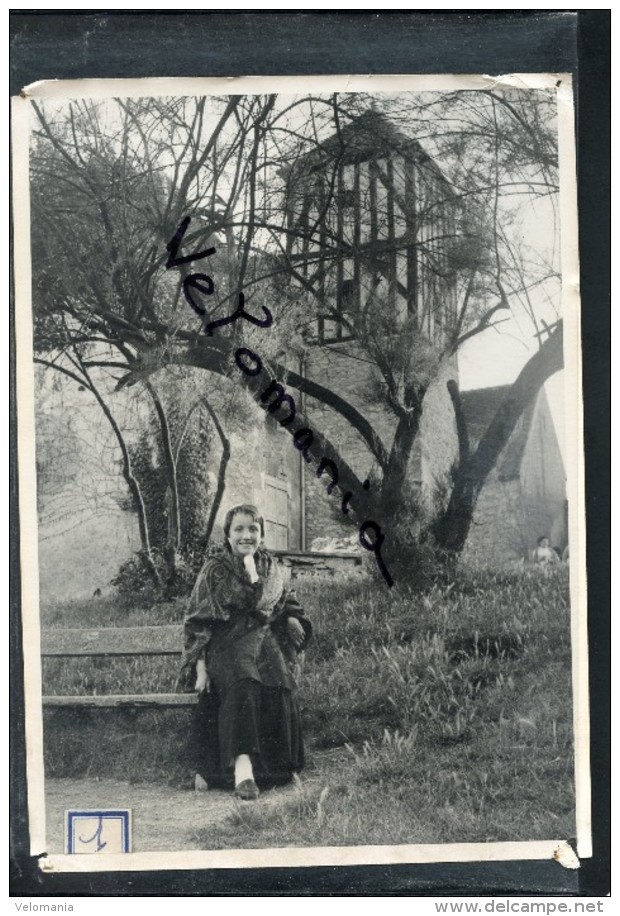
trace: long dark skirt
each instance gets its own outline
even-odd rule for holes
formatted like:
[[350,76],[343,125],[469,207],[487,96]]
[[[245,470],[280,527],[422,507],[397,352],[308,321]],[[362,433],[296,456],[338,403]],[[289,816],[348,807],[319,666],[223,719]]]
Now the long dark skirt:
[[304,748],[296,692],[283,687],[266,687],[253,679],[241,679],[231,686],[222,698],[214,687],[200,695],[193,721],[190,743],[190,754],[194,769],[212,786],[232,786],[234,779],[234,761],[239,754],[248,754],[252,761],[256,782],[263,786],[283,784],[304,767]]

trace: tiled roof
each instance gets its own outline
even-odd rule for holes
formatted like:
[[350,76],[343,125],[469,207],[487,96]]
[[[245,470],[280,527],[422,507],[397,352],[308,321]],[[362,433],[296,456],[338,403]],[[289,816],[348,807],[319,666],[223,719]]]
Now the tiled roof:
[[392,121],[380,112],[370,109],[354,119],[346,123],[307,153],[301,156],[290,166],[282,168],[282,174],[295,175],[302,172],[310,172],[324,168],[326,163],[340,157],[343,162],[379,157],[396,151],[404,154],[413,153],[418,161],[424,162],[427,168],[431,169],[437,177],[451,187],[450,183],[436,163],[428,154],[422,144],[408,136],[396,127]]
[[334,133],[320,144],[320,148],[332,156],[336,156],[346,150],[345,156],[376,155],[381,148],[392,150],[413,145],[420,149],[421,147],[400,131],[383,115],[373,110],[369,110],[353,120],[345,124],[339,131]]

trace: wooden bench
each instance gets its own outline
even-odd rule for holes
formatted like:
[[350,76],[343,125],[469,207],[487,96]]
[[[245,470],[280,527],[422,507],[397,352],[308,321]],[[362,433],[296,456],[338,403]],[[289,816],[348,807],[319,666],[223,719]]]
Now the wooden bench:
[[[43,629],[41,636],[43,658],[123,657],[181,655],[183,642],[183,628],[177,625],[122,628],[103,627],[96,629]],[[132,707],[185,707],[195,705],[198,695],[185,693],[153,694],[43,696],[43,707]]]
[[[122,628],[110,627],[75,629],[63,628],[42,630],[42,657],[47,658],[128,657],[182,655],[183,629],[179,624]],[[330,579],[342,573],[359,574],[363,571],[362,557],[360,553],[290,551],[277,549],[274,553],[285,570],[285,575],[293,580],[313,578]],[[197,702],[197,695],[192,693],[152,694],[43,696],[43,707],[132,707],[191,707]]]

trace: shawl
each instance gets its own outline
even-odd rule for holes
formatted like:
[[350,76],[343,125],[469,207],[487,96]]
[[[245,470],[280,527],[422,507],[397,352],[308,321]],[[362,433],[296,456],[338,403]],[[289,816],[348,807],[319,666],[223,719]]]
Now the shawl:
[[254,556],[259,580],[252,584],[241,557],[235,556],[225,547],[214,555],[207,558],[200,571],[190,596],[184,624],[184,647],[179,684],[183,689],[190,689],[196,663],[201,656],[211,636],[213,629],[240,616],[252,615],[265,624],[285,593],[282,575],[277,563],[265,549],[259,549]]

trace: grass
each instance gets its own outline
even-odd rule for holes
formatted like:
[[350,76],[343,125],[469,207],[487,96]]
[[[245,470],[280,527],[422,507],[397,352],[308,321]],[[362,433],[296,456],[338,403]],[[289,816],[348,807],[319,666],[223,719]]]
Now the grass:
[[[293,792],[274,799],[271,805],[240,805],[219,827],[196,833],[197,848],[378,844],[544,839],[573,836],[572,719],[568,574],[563,568],[546,577],[536,570],[494,571],[462,568],[455,584],[423,593],[390,592],[384,584],[361,580],[338,583],[306,582],[298,589],[315,627],[315,639],[308,650],[301,693],[311,763]],[[188,721],[188,711],[81,712],[78,731],[75,717],[58,710],[47,716],[48,772],[65,775],[89,774],[160,780],[182,772],[182,753]],[[45,670],[46,692],[147,692],[170,690],[176,673],[174,660],[97,660],[52,660]],[[78,616],[85,626],[104,625],[102,610],[87,605],[80,616],[76,608],[46,610],[47,625],[75,625]],[[179,607],[161,606],[148,612],[134,609],[121,622],[177,622],[182,613]],[[108,623],[121,623],[116,608]]]
[[[179,660],[173,656],[125,658],[44,658],[43,663],[43,693],[65,695],[174,692],[178,672]],[[42,627],[55,628],[140,627],[182,623],[186,604],[181,600],[157,604],[147,607],[141,606],[127,607],[112,595],[95,599],[76,599],[66,602],[52,601],[41,608]]]
[[167,602],[160,602],[145,606],[141,601],[129,606],[112,593],[96,598],[79,598],[66,601],[52,600],[41,604],[41,626],[45,628],[87,628],[121,626],[128,627],[182,623],[185,610],[185,603],[183,599]]

